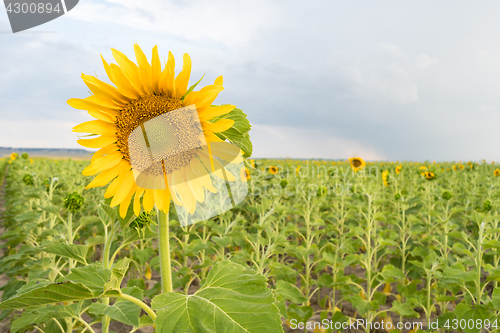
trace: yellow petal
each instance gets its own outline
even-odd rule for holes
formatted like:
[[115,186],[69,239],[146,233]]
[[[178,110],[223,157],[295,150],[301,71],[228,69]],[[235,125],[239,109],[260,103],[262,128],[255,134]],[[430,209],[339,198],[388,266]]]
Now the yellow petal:
[[98,158],[94,161],[81,172],[85,176],[92,175],[106,170],[115,166],[122,161],[123,155],[117,151]]
[[99,120],[101,120],[110,123],[115,123],[116,121],[116,117],[114,117],[106,113],[102,112],[98,110],[88,110],[88,113],[93,117]]
[[151,81],[152,86],[155,93],[158,94],[160,93],[159,83],[161,75],[161,63],[159,58],[158,49],[156,45],[155,45],[152,51],[152,59],[151,63],[152,67],[151,72],[152,72]]
[[135,63],[130,60],[121,52],[115,49],[111,49],[113,56],[120,67],[123,73],[128,80],[132,86],[134,86],[141,96],[146,95],[142,85],[139,74],[139,69]]
[[212,119],[226,114],[230,112],[236,108],[236,106],[232,105],[225,105],[223,106],[211,106],[207,107],[202,110],[201,111],[200,109],[198,113],[200,121],[204,121]]
[[142,196],[145,190],[145,189],[138,187],[135,194],[134,201],[133,210],[134,208],[134,214],[139,217],[141,209],[140,200],[140,199]]
[[191,214],[193,214],[196,207],[196,202],[192,193],[182,176],[181,172],[177,170],[172,173],[172,182],[171,186],[179,196],[180,200],[187,211]]
[[162,73],[160,81],[160,87],[161,91],[167,95],[167,96],[172,97],[174,89],[175,66],[175,60],[173,54],[169,51],[167,64],[166,65]]
[[166,211],[168,210],[170,202],[170,194],[168,189],[153,189],[154,199],[157,206],[159,210]]
[[111,103],[104,103],[98,104],[95,100],[97,99],[93,96],[91,96],[84,99],[74,98],[69,99],[67,102],[69,105],[76,109],[87,110],[99,110],[106,113],[106,109],[114,110],[118,111],[122,109],[120,106],[114,105]]
[[225,141],[221,139],[213,133],[209,131],[205,131],[207,132],[203,132],[205,140],[207,143],[210,142],[223,142]]
[[150,212],[154,207],[154,194],[152,189],[146,189],[145,192],[143,202],[144,210],[148,212]]
[[211,105],[220,92],[225,89],[221,86],[210,85],[203,88],[199,91],[195,91],[190,93],[185,97],[184,104],[186,106],[194,104],[198,110],[204,107]]
[[175,87],[176,93],[174,97],[177,98],[181,98],[187,91],[190,76],[191,70],[191,60],[188,54],[186,52],[183,57],[183,68],[175,80]]
[[115,125],[108,122],[103,121],[99,120],[93,120],[95,121],[90,121],[82,123],[74,127],[72,131],[75,132],[85,133],[100,134],[98,135],[115,134],[116,132],[116,127]]
[[100,148],[115,142],[117,141],[116,135],[111,135],[113,136],[101,136],[97,138],[93,139],[83,139],[77,140],[78,143],[83,146],[89,148]]
[[92,157],[91,162],[94,162],[99,158],[103,156],[111,153],[116,152],[119,150],[117,145],[113,143],[106,146],[105,146],[94,153]]
[[223,85],[223,76],[221,75],[222,76],[217,77],[214,83],[214,85],[221,86]]
[[241,153],[241,149],[237,146],[228,142],[222,142],[220,143],[216,143],[208,144],[211,150],[211,153],[216,157],[228,163],[243,163],[243,158]]
[[185,172],[188,186],[197,201],[202,203],[204,200],[204,193],[203,184],[200,180],[194,173],[190,166],[185,167]]
[[110,70],[114,78],[114,82],[117,87],[123,94],[131,99],[137,99],[141,97],[140,91],[139,91],[132,85],[128,79],[123,73],[120,67],[114,64],[110,64]]
[[193,159],[190,163],[191,171],[198,177],[203,177],[208,175],[209,174],[208,171],[201,162],[201,161],[197,159]]
[[134,186],[135,185],[136,186],[133,172],[129,171],[127,175],[124,179],[116,194],[114,196],[112,201],[111,202],[110,206],[113,207],[117,206],[119,204],[127,197]]
[[222,119],[218,121],[214,123],[213,123],[206,121],[201,121],[201,124],[204,131],[209,131],[215,133],[220,133],[225,131],[232,127],[234,125],[235,121],[231,119]]
[[134,194],[136,189],[135,188],[131,190],[126,198],[122,201],[120,205],[119,212],[121,217],[124,218],[126,217],[131,201],[132,197]]
[[87,75],[82,74],[82,78],[84,82],[95,95],[102,95],[111,100],[112,100],[118,104],[122,104],[123,105],[128,103],[129,99],[122,94],[118,89],[107,83],[100,80],[93,76]]
[[134,49],[137,61],[139,68],[139,72],[140,80],[147,94],[152,95],[153,93],[153,89],[151,85],[151,67],[144,53],[138,44],[134,44]]
[[87,189],[104,186],[108,184],[111,181],[118,176],[123,172],[126,172],[126,169],[130,167],[129,166],[128,164],[125,160],[121,160],[116,166],[106,170],[98,174],[85,188],[86,189]]
[[[208,170],[221,179],[228,181],[233,181],[236,179],[232,173],[231,173],[226,169],[224,167],[216,158],[212,158],[212,159],[206,154],[203,152],[199,152],[199,156],[203,164]],[[214,168],[212,168],[212,163],[213,161]]]
[[117,191],[121,185],[123,181],[130,171],[129,169],[129,172],[125,172],[121,173],[118,177],[114,179],[108,187],[105,193],[104,194],[104,198],[109,198],[115,195]]

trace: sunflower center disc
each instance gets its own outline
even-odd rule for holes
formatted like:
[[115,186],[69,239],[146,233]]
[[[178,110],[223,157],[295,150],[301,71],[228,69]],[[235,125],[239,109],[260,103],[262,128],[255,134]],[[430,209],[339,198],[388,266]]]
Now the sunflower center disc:
[[205,143],[202,129],[195,105],[183,107],[181,101],[163,96],[148,96],[133,102],[123,109],[117,120],[118,136],[117,143],[126,160],[130,162],[133,170],[137,185],[143,188],[165,188],[165,177],[173,172],[189,165],[191,161],[198,154],[197,150]]

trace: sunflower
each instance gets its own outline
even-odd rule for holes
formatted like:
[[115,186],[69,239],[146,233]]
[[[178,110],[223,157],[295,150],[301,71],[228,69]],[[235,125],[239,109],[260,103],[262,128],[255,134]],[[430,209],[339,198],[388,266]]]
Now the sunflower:
[[356,172],[362,169],[366,166],[366,163],[364,159],[360,157],[351,157],[353,158],[349,158],[349,160],[351,167],[354,172]]
[[278,168],[275,166],[269,166],[268,170],[269,170],[270,173],[274,175],[278,173]]
[[382,178],[384,185],[384,186],[388,187],[389,185],[389,174],[388,170],[384,170],[382,173]]
[[427,170],[427,167],[425,166],[420,166],[419,169],[422,170]]
[[460,163],[459,168],[462,170],[464,170],[464,166],[461,164]]
[[396,174],[400,174],[401,171],[403,166],[401,165],[397,165],[399,166],[396,166],[395,170]]
[[499,170],[498,168],[494,170],[494,176],[496,177],[500,176],[500,168]]
[[427,171],[423,173],[423,175],[427,180],[431,180],[435,179],[435,174],[433,172]]
[[457,166],[455,165],[453,165],[453,170],[456,171],[457,171]]
[[18,155],[17,153],[13,152],[12,154],[11,152],[10,158],[13,162],[14,159],[15,161]]
[[[79,144],[88,148],[100,148],[94,153],[90,165],[83,170],[83,175],[97,175],[86,188],[91,188],[109,185],[104,195],[105,198],[112,198],[110,206],[114,207],[119,205],[120,216],[125,217],[132,200],[134,215],[139,216],[141,209],[141,200],[145,211],[150,212],[155,206],[162,211],[168,212],[171,198],[177,206],[183,206],[191,214],[195,211],[197,202],[203,202],[206,190],[215,193],[208,170],[212,169],[214,176],[231,181],[236,178],[211,155],[214,149],[224,156],[224,149],[211,143],[225,142],[216,135],[230,129],[235,121],[223,117],[235,109],[235,105],[213,106],[214,100],[223,89],[223,79],[220,75],[212,85],[208,85],[198,91],[193,91],[195,85],[188,90],[191,68],[191,60],[188,54],[184,54],[182,71],[175,77],[175,59],[170,51],[168,55],[168,60],[163,70],[156,45],[152,51],[151,65],[139,46],[135,43],[134,48],[137,64],[130,60],[122,53],[112,48],[112,52],[117,64],[108,64],[101,56],[106,73],[113,85],[103,82],[94,76],[82,74],[82,79],[93,94],[85,99],[69,99],[68,104],[77,109],[85,110],[97,120],[88,121],[74,127],[73,132],[90,133],[100,136],[94,138],[77,140]],[[145,186],[146,182],[138,182],[137,172],[134,160],[137,151],[134,140],[130,146],[128,141],[137,133],[144,132],[144,125],[162,116],[171,120],[180,126],[166,131],[155,131],[156,135],[172,138],[172,149],[183,148],[157,162],[139,170],[141,175],[154,177],[155,186]],[[194,129],[190,116],[198,118],[202,128]],[[207,142],[205,146],[194,148],[199,141]],[[147,147],[150,148],[148,138],[144,135]],[[149,137],[149,141],[155,141],[157,137]],[[178,113],[181,109],[186,113]]]
[[251,178],[250,175],[250,174],[249,170],[245,167],[243,167],[242,169],[241,167],[240,174],[241,180],[245,182]]

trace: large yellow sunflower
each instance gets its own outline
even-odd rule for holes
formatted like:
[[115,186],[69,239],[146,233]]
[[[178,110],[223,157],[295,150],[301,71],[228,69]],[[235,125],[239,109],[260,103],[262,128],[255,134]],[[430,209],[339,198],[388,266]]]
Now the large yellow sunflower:
[[[188,54],[184,54],[182,71],[175,77],[175,59],[170,51],[167,62],[163,70],[156,45],[152,51],[151,64],[139,46],[135,43],[134,48],[137,64],[132,61],[119,51],[112,49],[113,56],[118,64],[108,64],[101,56],[106,73],[113,85],[102,81],[94,76],[82,74],[82,78],[93,94],[85,99],[68,99],[68,104],[77,109],[87,110],[96,120],[88,121],[74,127],[73,131],[98,135],[98,137],[77,140],[84,147],[100,149],[93,155],[90,165],[82,171],[84,175],[97,175],[86,188],[100,187],[110,183],[105,193],[105,198],[112,198],[111,207],[120,205],[119,211],[121,216],[125,216],[132,201],[135,215],[139,216],[142,205],[146,211],[151,211],[155,204],[161,211],[168,211],[171,199],[192,214],[196,208],[197,202],[203,202],[205,190],[215,193],[208,170],[220,178],[231,181],[236,178],[215,159],[211,157],[213,150],[219,150],[221,155],[226,154],[223,147],[210,144],[216,142],[224,142],[215,133],[224,132],[233,126],[235,121],[221,117],[235,109],[235,105],[213,106],[214,101],[223,88],[223,79],[220,75],[212,85],[205,86],[199,91],[188,90],[191,68],[191,60]],[[156,176],[161,176],[163,186],[150,187],[137,185],[137,176],[134,172],[131,161],[135,148],[128,145],[135,129],[144,129],[144,123],[175,110],[181,110],[190,107],[195,109],[202,133],[200,140],[206,142],[203,149],[185,149],[168,160],[166,156],[148,170]],[[185,140],[196,141],[198,137],[193,136]],[[181,132],[177,144],[184,139]],[[159,135],[170,135],[163,132]]]

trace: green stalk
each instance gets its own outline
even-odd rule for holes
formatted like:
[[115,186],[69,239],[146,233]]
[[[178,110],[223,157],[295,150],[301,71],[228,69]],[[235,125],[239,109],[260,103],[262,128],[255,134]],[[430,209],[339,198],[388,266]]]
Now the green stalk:
[[157,316],[156,315],[154,311],[147,305],[138,299],[134,297],[120,292],[119,296],[115,297],[120,298],[131,302],[137,305],[143,309],[151,318],[154,322],[155,321]]
[[172,281],[171,264],[170,251],[169,226],[169,222],[168,211],[164,212],[160,210],[158,214],[158,230],[159,248],[160,268],[161,280],[162,292],[164,293],[173,291]]
[[[109,234],[107,232],[107,226],[105,226],[105,244],[102,258],[103,260],[103,266],[106,270],[110,268],[109,257],[111,244],[114,237],[115,229],[115,224],[113,220],[111,223],[111,230]],[[109,333],[110,317],[108,316],[103,316],[102,321],[102,333]],[[105,305],[109,305],[109,298],[107,297],[102,298],[102,303]]]
[[[72,214],[70,211],[68,214],[67,228],[68,236],[68,244],[73,244],[73,239],[74,237],[72,229]],[[74,261],[73,259],[69,259],[68,262],[68,272],[71,272],[71,270],[74,266]]]
[[480,304],[481,300],[482,293],[481,290],[481,277],[482,255],[482,247],[483,237],[485,224],[483,221],[479,227],[479,236],[477,244],[477,253],[476,264],[477,268],[476,295],[477,299],[476,300],[476,304]]

